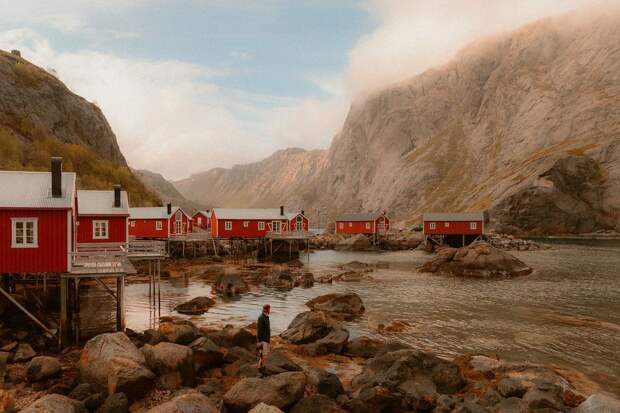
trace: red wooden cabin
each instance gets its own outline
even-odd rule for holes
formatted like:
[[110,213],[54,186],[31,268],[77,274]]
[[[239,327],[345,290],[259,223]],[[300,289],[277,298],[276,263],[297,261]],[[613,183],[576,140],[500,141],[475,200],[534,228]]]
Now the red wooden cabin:
[[115,186],[113,191],[102,191],[78,190],[76,206],[77,212],[77,244],[92,244],[107,243],[126,244],[128,240],[128,220],[129,214],[128,197],[126,192],[121,190],[121,186]]
[[130,208],[129,224],[129,228],[128,232],[130,237],[145,239],[167,239],[172,237],[185,235],[192,230],[191,223],[191,218],[179,207],[173,207],[170,203],[165,207],[157,207]]
[[343,214],[337,217],[336,220],[335,230],[337,234],[346,235],[361,234],[368,235],[372,235],[384,233],[388,231],[390,227],[390,221],[385,212],[380,213],[353,213]]
[[284,211],[284,207],[282,206],[278,209],[260,209],[256,208],[248,209],[234,209],[214,208],[211,213],[211,235],[215,238],[262,238],[266,236],[268,232],[274,232],[278,233],[296,231],[308,231],[309,225],[309,221],[302,211],[298,213],[289,213]]
[[71,254],[74,249],[73,221],[76,195],[75,187],[76,177],[75,173],[63,173],[61,158],[52,158],[52,172],[24,172],[0,171],[0,273],[65,273],[71,271]]
[[210,227],[210,224],[211,214],[209,210],[203,210],[196,212],[192,218],[192,223],[194,227],[206,229]]
[[423,214],[423,232],[426,238],[434,241],[441,244],[445,239],[452,239],[464,246],[465,245],[484,234],[484,215],[481,211],[471,213],[427,213]]

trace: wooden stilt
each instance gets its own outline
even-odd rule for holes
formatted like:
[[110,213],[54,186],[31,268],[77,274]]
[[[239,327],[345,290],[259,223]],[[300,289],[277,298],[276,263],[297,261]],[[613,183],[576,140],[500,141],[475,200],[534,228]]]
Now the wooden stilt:
[[63,347],[69,343],[70,339],[69,333],[68,314],[68,284],[69,280],[65,277],[61,277],[60,282],[60,304],[61,308],[60,315],[60,334],[59,336],[60,346]]
[[116,303],[116,331],[125,331],[125,292],[124,294],[125,286],[125,276],[121,275],[116,278],[117,285],[116,288],[116,294],[117,298]]

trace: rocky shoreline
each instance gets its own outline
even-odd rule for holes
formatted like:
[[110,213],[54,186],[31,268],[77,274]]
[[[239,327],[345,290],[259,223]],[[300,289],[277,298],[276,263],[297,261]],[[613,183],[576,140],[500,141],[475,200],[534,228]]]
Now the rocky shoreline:
[[189,321],[171,317],[163,317],[158,329],[140,332],[108,333],[94,337],[82,347],[69,348],[58,354],[41,355],[15,348],[9,352],[4,387],[0,392],[0,411],[87,413],[168,412],[189,413],[286,412],[297,413],[330,412],[564,412],[583,413],[619,410],[620,401],[603,393],[589,394],[593,387],[548,367],[523,363],[509,363],[487,355],[465,355],[449,360],[402,343],[363,337],[352,338],[340,320],[356,318],[365,311],[361,298],[353,294],[329,294],[307,302],[310,310],[299,314],[279,336],[273,338],[264,376],[257,369],[255,351],[255,326],[214,328],[206,327],[199,328]]

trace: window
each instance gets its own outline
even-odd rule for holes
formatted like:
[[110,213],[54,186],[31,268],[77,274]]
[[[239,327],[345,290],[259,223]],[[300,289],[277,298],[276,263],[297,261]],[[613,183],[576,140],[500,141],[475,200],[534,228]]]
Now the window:
[[202,225],[202,217],[198,217],[197,219],[197,223],[199,226]]
[[225,221],[225,230],[229,231],[232,230],[232,222],[230,221]]
[[445,222],[444,225],[446,228],[450,226],[449,222]]
[[436,229],[436,223],[434,222],[430,222],[429,225],[429,229],[434,230],[432,229]]
[[38,218],[12,218],[12,248],[38,248]]
[[348,226],[351,227],[353,226],[352,222],[349,222]]
[[365,225],[365,228],[369,230],[371,227],[370,221],[369,223],[368,221]]
[[470,230],[476,230],[477,228],[477,222],[470,222],[470,226],[469,224]]
[[339,228],[342,229],[344,228],[344,223],[340,222],[339,224]]
[[265,228],[265,222],[261,222],[263,221],[259,222],[258,223],[258,229],[260,230],[264,230]]
[[108,221],[95,220],[94,222],[93,220],[93,239],[108,239]]
[[163,229],[163,225],[162,221],[156,221],[156,229],[157,231],[161,231]]
[[243,224],[244,228],[250,227],[249,226],[249,221],[243,221]]

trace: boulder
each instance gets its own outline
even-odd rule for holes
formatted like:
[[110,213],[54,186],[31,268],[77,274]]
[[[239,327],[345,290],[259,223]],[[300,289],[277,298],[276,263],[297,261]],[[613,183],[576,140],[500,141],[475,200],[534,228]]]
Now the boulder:
[[322,369],[313,367],[310,367],[305,370],[308,385],[317,393],[336,399],[339,395],[344,394],[344,389],[340,380],[337,375]]
[[351,319],[364,313],[365,308],[361,299],[356,293],[333,293],[320,296],[305,303],[312,311],[321,311],[338,318]]
[[124,333],[107,333],[95,337],[87,342],[82,351],[79,364],[81,377],[83,381],[90,384],[95,390],[106,391],[108,395],[120,392],[125,393],[130,400],[140,397],[150,389],[154,383],[156,377],[146,366],[146,361],[142,353]]
[[513,397],[521,398],[527,392],[527,388],[522,381],[512,378],[508,377],[500,380],[497,385],[497,389],[499,393],[502,397],[508,398]]
[[260,403],[255,407],[248,412],[249,413],[283,413],[282,410],[274,406],[268,405],[264,403]]
[[194,324],[186,320],[182,320],[166,318],[160,323],[159,330],[166,338],[167,341],[178,344],[188,344],[195,340],[199,335],[198,331]]
[[34,382],[43,380],[57,376],[61,371],[61,365],[57,358],[50,357],[44,356],[40,356],[32,359],[28,365],[27,374],[28,379],[30,382]]
[[382,386],[371,386],[373,387],[364,388],[355,393],[353,398],[348,402],[346,406],[349,411],[360,413],[374,413],[378,412],[382,413],[415,411],[407,408],[405,401],[401,394],[392,391]]
[[530,274],[532,269],[515,257],[506,252],[493,247],[484,241],[476,241],[469,245],[458,249],[447,248],[438,253],[437,257],[421,266],[419,270],[423,272],[438,273],[442,273],[465,277],[484,278],[512,277]]
[[155,407],[147,411],[147,413],[219,413],[220,409],[216,406],[214,402],[199,392],[193,391],[189,391],[171,399],[171,400]]
[[240,275],[236,274],[228,273],[224,273],[219,276],[213,286],[216,292],[223,294],[232,296],[245,293],[248,291],[248,287],[246,283]]
[[317,356],[329,354],[340,354],[344,348],[349,338],[349,332],[345,329],[337,326],[332,330],[326,336],[314,342],[302,346],[303,352],[311,356]]
[[287,372],[268,377],[264,379],[254,378],[249,378],[243,379],[235,384],[224,396],[224,402],[229,411],[235,413],[244,413],[262,403],[274,406],[280,409],[285,409],[293,405],[303,396],[306,385],[306,376],[301,372]]
[[372,272],[373,270],[370,264],[361,262],[359,261],[352,261],[339,266],[339,268],[345,271],[364,272]]
[[97,413],[129,413],[129,403],[127,397],[122,393],[116,393],[107,397],[101,406],[97,411]]
[[334,321],[329,318],[322,312],[308,311],[299,314],[296,316],[285,331],[281,333],[281,337],[285,340],[293,344],[306,344],[314,342],[324,337],[332,331],[334,330],[335,325]]
[[376,356],[379,352],[384,345],[385,347],[385,342],[381,340],[373,339],[365,336],[361,336],[347,342],[346,346],[344,350],[344,354],[349,356],[356,357],[371,358]]
[[211,331],[207,333],[208,338],[212,340],[216,344],[221,347],[230,348],[236,346],[255,349],[256,341],[256,335],[247,328],[241,327],[235,327],[231,325],[226,325],[222,330],[216,331]]
[[194,361],[192,349],[186,346],[164,342],[153,346],[146,344],[141,350],[145,357],[146,363],[149,369],[157,375],[159,385],[164,388],[170,390],[176,390],[182,387],[192,387],[194,384]]
[[373,280],[373,278],[365,272],[353,271],[347,271],[335,275],[332,277],[332,281],[339,282],[360,282],[366,280]]
[[620,400],[610,395],[601,393],[595,393],[589,397],[582,403],[571,412],[573,413],[620,413]]
[[273,271],[266,279],[264,284],[268,287],[289,290],[296,286],[296,278],[291,272],[287,270],[282,271]]
[[340,408],[336,402],[328,397],[320,394],[305,397],[295,404],[289,413],[345,413],[345,411]]
[[175,306],[174,310],[182,314],[191,315],[199,315],[203,314],[209,310],[209,308],[215,305],[215,300],[209,297],[196,297],[191,300]]
[[0,351],[0,390],[4,385],[5,377],[7,366],[8,361],[11,354],[8,352]]
[[92,387],[87,383],[79,383],[68,395],[69,398],[80,401],[85,401],[90,395],[94,393]]
[[6,413],[10,413],[14,412],[15,406],[15,402],[13,396],[8,392],[0,388],[0,412]]
[[202,370],[209,369],[221,366],[224,361],[224,353],[213,341],[205,337],[200,337],[190,344],[189,346],[193,351],[194,367],[197,372]]
[[295,286],[300,286],[304,288],[309,288],[313,286],[315,282],[314,277],[312,273],[307,272],[301,274],[296,277],[295,282]]
[[39,399],[21,411],[21,413],[87,413],[88,411],[81,402],[68,398],[68,397],[56,394],[50,394]]
[[366,235],[359,234],[342,240],[335,244],[334,249],[341,251],[367,251],[371,249],[371,244],[369,239]]
[[158,330],[152,329],[147,329],[142,333],[141,338],[142,342],[147,344],[154,345],[167,340],[166,336]]
[[13,356],[13,362],[23,362],[31,360],[37,354],[28,343],[21,343],[16,346],[15,352]]
[[299,365],[292,361],[286,354],[279,350],[272,350],[266,358],[265,363],[265,367],[267,374],[272,375],[286,372],[297,371],[301,371],[302,369]]

